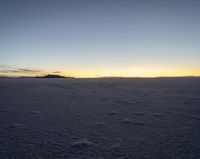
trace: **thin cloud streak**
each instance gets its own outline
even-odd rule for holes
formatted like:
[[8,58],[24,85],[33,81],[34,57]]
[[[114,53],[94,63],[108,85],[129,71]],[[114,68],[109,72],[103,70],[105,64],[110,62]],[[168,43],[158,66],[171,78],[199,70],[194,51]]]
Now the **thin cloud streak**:
[[17,68],[10,66],[4,65],[0,65],[0,75],[3,76],[27,76],[25,75],[29,76],[42,75],[47,73],[47,72],[41,69],[37,69],[23,68]]
[[1,70],[0,72],[3,73],[41,73],[44,71],[39,70],[25,69],[10,69],[6,70]]
[[56,73],[60,74],[63,72],[60,71],[56,71],[51,73],[55,73],[58,74]]
[[0,76],[7,76],[14,77],[29,76],[33,76],[31,77],[44,75],[51,74],[62,74],[62,72],[58,70],[57,71],[53,71],[37,68],[19,68],[6,65],[4,65],[0,64]]

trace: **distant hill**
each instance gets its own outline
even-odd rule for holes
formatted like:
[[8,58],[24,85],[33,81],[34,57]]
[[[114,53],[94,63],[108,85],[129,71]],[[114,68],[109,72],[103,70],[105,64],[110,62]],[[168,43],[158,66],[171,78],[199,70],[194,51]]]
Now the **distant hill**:
[[49,74],[48,75],[42,76],[37,76],[34,78],[74,78],[72,77],[67,77],[59,75]]

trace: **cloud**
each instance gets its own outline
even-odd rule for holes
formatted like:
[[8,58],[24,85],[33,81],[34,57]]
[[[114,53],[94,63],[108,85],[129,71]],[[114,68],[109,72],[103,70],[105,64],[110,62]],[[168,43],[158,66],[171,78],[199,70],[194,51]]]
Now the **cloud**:
[[15,77],[22,76],[38,76],[45,75],[53,73],[54,74],[60,74],[63,72],[59,71],[49,72],[50,71],[38,68],[34,69],[30,68],[21,68],[9,66],[0,64],[0,76],[17,76]]
[[56,72],[51,72],[54,73],[63,73],[60,71],[54,71]]
[[35,69],[6,69],[4,70],[0,70],[1,73],[42,73],[43,71]]
[[12,69],[14,68],[6,65],[4,65],[0,64],[0,69]]
[[21,68],[17,68],[5,65],[2,65],[1,63],[0,68],[0,75],[3,76],[1,75],[12,76],[32,76],[45,74],[47,73],[43,70],[41,69],[37,69]]

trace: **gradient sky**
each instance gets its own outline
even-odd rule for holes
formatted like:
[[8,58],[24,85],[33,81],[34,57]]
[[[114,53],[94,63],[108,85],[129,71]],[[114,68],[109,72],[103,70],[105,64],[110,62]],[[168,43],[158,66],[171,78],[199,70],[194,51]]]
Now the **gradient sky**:
[[0,0],[0,75],[11,75],[15,76],[22,75],[35,75],[49,73],[54,73],[79,77],[119,76],[129,76],[133,77],[138,76],[143,77],[166,76],[179,76],[200,75],[200,0]]

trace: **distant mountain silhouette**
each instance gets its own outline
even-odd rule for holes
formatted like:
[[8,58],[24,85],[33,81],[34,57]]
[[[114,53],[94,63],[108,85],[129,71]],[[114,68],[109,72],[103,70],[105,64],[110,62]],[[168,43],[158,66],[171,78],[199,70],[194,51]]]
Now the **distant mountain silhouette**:
[[72,77],[67,77],[59,75],[49,74],[48,75],[42,76],[37,76],[34,78],[74,78]]

